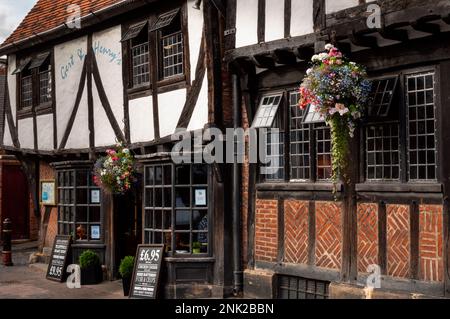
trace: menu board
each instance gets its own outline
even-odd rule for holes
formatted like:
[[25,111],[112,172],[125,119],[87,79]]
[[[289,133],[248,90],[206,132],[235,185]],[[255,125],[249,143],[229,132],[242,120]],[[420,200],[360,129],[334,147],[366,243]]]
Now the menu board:
[[129,298],[143,298],[156,299],[158,295],[159,280],[164,250],[164,245],[139,245],[137,249]]
[[66,271],[65,271],[67,264],[67,258],[70,250],[70,246],[72,241],[72,237],[63,235],[57,235],[55,239],[50,261],[47,272],[46,278],[54,281],[63,282],[66,276]]

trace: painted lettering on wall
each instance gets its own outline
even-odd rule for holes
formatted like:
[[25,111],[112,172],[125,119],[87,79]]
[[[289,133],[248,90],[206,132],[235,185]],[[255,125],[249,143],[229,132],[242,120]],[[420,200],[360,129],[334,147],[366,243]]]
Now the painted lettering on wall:
[[83,49],[80,48],[70,55],[66,62],[61,66],[60,71],[61,78],[64,80],[67,79],[71,71],[75,65],[83,61],[86,55],[86,54]]
[[[122,63],[122,59],[121,52],[114,51],[114,50],[105,46],[99,41],[95,41],[93,45],[93,51],[96,56],[102,56],[106,57],[108,62],[120,66]],[[86,55],[85,49],[80,48],[70,55],[65,63],[61,66],[60,71],[60,75],[63,80],[67,79],[71,71],[76,64],[83,62]]]
[[98,56],[102,55],[106,57],[110,63],[113,63],[117,65],[121,65],[122,64],[122,60],[121,53],[114,50],[105,46],[99,41],[95,41],[93,44],[93,47],[94,53],[97,57]]

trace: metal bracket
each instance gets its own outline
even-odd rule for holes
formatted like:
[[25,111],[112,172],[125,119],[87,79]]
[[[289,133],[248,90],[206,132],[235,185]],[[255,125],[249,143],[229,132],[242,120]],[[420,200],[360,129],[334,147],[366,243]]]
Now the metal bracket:
[[236,32],[236,28],[232,28],[232,29],[225,30],[224,32],[224,36],[229,36],[227,35],[235,34]]

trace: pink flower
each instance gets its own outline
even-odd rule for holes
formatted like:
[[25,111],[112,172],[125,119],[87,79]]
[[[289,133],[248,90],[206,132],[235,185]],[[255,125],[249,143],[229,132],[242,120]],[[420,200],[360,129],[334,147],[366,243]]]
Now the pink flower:
[[117,161],[120,159],[116,156],[113,156],[112,159],[113,161]]
[[336,103],[335,107],[337,111],[338,111],[341,116],[342,116],[349,112],[349,110],[344,104],[340,103]]

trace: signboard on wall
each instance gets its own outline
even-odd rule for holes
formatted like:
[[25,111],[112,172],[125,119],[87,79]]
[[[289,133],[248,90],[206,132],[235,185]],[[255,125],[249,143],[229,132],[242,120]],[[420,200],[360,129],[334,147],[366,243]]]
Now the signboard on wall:
[[56,205],[56,201],[55,188],[56,190],[55,181],[53,180],[42,180],[40,183],[40,191],[41,197],[40,201],[42,205],[51,206],[52,206]]
[[156,299],[158,295],[159,282],[164,249],[164,245],[139,245],[137,249],[129,297],[131,298],[150,299]]
[[72,236],[60,235],[56,235],[50,261],[48,267],[46,278],[53,281],[62,282],[65,280],[67,263],[68,259],[68,255],[70,251],[70,247],[72,240]]

